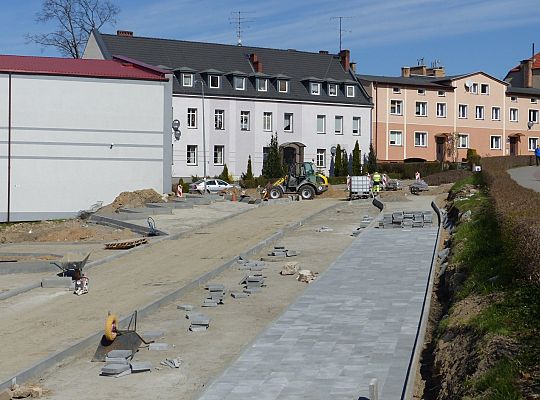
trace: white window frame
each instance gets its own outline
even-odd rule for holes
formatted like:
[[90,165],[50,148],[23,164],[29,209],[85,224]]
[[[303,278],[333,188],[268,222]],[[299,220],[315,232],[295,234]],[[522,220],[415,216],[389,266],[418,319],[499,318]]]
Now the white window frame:
[[346,97],[355,97],[355,86],[350,85],[346,85]]
[[[187,145],[186,148],[186,165],[194,166],[198,164],[198,146],[196,145]],[[192,161],[190,161],[190,152],[192,155]],[[191,148],[192,151],[190,151],[190,146]]]
[[[528,109],[528,114],[529,122],[532,122],[538,124],[540,121],[540,113],[538,109]],[[536,118],[531,118],[533,116]]]
[[436,116],[439,118],[446,118],[447,116],[447,103],[443,102],[440,102],[436,103]]
[[263,131],[272,131],[272,112],[263,112]]
[[197,108],[188,108],[187,111],[187,123],[186,125],[188,129],[196,129],[197,127]]
[[257,87],[257,91],[262,92],[267,92],[268,90],[268,79],[266,78],[257,78],[256,81]]
[[517,108],[510,108],[509,111],[509,121],[512,122],[518,122],[519,120],[519,109]]
[[334,130],[335,134],[342,135],[343,133],[343,116],[335,116]]
[[[214,145],[214,149],[213,158],[214,163],[213,164],[218,166],[226,164],[225,163],[224,157],[225,153],[225,146],[223,145]],[[221,158],[221,160],[218,159]]]
[[[284,131],[287,132],[293,132],[294,130],[294,125],[293,127],[294,119],[294,114],[292,113],[284,113]],[[287,119],[289,119],[289,129],[286,128],[287,124]]]
[[249,131],[250,129],[250,111],[244,110],[242,111],[240,111],[240,130],[243,131]]
[[352,120],[352,135],[355,136],[361,136],[361,117],[353,117]]
[[[415,115],[418,117],[427,117],[428,115],[428,103],[425,101],[418,101],[416,102],[415,111]],[[421,105],[424,104],[423,109],[424,112],[422,114],[422,109]]]
[[[388,135],[389,141],[389,145],[394,146],[402,146],[403,138],[403,133],[402,131],[390,130]],[[394,136],[394,140],[392,140],[392,136]]]
[[425,96],[426,92],[425,89],[417,89],[417,94],[423,96]]
[[446,91],[440,90],[438,92],[438,97],[446,97]]
[[[280,79],[279,78],[277,83],[278,91],[278,92],[283,93],[287,93],[289,90],[289,84],[288,80]],[[282,84],[284,84],[285,85],[284,90],[282,90]]]
[[473,94],[478,94],[478,91],[479,87],[478,83],[474,82],[475,83],[472,83],[470,91]]
[[320,95],[321,85],[320,83],[316,82],[310,82],[310,94],[313,95]]
[[225,128],[225,110],[220,109],[216,109],[214,112],[214,126],[215,130],[224,130]]
[[[209,88],[220,88],[221,82],[221,77],[218,75],[209,75],[208,79],[209,81]],[[217,82],[217,86],[216,84]]]
[[475,105],[475,119],[478,120],[484,120],[485,118],[485,106],[481,105],[477,105],[476,107]]
[[[468,105],[466,104],[458,104],[458,118],[461,119],[467,119],[468,115]],[[461,112],[463,109],[464,113]]]
[[[325,134],[326,132],[326,115],[317,115],[317,124],[316,128],[317,134]],[[322,129],[319,129],[319,121],[323,122],[322,123]]]
[[[246,79],[245,77],[235,76],[233,77],[234,89],[240,91],[244,91],[245,89],[245,83]],[[241,85],[238,85],[238,83],[241,83]]]
[[535,151],[535,150],[537,146],[540,142],[540,139],[537,137],[529,137],[528,140],[528,150],[531,151]]
[[[485,83],[481,84],[480,85],[480,94],[483,95],[489,95],[490,93],[490,85]],[[483,90],[486,89],[485,91]]]
[[326,149],[317,149],[316,160],[316,167],[319,168],[325,168],[326,166]]
[[511,102],[516,102],[518,101],[517,96],[511,96],[510,99]]
[[460,133],[458,134],[457,143],[457,148],[468,149],[469,147],[469,134],[464,134]]
[[[414,146],[417,147],[428,147],[428,132],[422,131],[415,131],[414,134]],[[421,137],[421,140],[417,140],[417,138],[420,139]]]
[[189,73],[182,73],[182,86],[187,87],[193,87],[193,74]]
[[[393,115],[399,115],[399,116],[403,115],[403,101],[401,100],[395,99],[391,99],[390,102],[390,114]],[[394,107],[394,111],[393,109]]]
[[328,95],[334,97],[336,97],[338,94],[338,85],[335,83],[329,83],[328,86]]
[[[500,135],[491,135],[490,138],[490,149],[493,150],[501,150],[502,148],[502,136]],[[498,138],[498,147],[494,147],[494,139],[497,138]]]
[[[497,106],[493,106],[492,108],[491,117],[493,121],[500,121],[501,109],[501,108]],[[495,115],[496,114],[498,115]]]
[[392,89],[392,93],[395,94],[401,94],[401,88],[397,87],[393,87]]

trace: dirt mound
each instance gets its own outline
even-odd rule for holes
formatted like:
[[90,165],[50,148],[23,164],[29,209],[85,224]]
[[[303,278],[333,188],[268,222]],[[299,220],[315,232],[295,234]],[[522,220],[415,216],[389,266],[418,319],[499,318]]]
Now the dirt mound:
[[132,192],[123,192],[118,195],[112,203],[103,207],[98,211],[103,213],[118,212],[119,209],[124,207],[133,208],[144,207],[148,203],[160,203],[165,202],[162,197],[163,196],[152,189],[145,189],[141,190],[137,190]]

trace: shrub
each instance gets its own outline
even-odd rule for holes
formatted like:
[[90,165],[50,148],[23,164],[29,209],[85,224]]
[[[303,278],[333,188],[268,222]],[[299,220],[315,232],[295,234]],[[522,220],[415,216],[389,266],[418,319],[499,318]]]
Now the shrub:
[[474,149],[469,149],[468,148],[466,157],[469,168],[471,168],[472,170],[473,165],[480,165],[481,156],[477,154],[476,150]]
[[329,184],[333,185],[338,184],[346,184],[347,178],[346,176],[337,176],[339,177],[334,176],[332,177],[328,177]]
[[430,175],[441,171],[442,167],[439,162],[417,162],[413,163],[378,163],[378,172],[382,172],[387,173],[390,177],[400,179],[415,179],[416,172],[420,173],[422,177]]
[[367,171],[370,175],[371,174],[377,170],[377,158],[373,145],[373,143],[370,143],[370,148],[366,164]]
[[352,154],[352,174],[353,176],[357,176],[361,175],[360,150],[358,140],[357,140],[353,151]]
[[221,173],[217,178],[225,181],[229,182],[229,183],[233,181],[233,178],[229,173],[228,169],[227,164],[224,164],[224,167]]
[[184,193],[188,193],[189,191],[189,183],[185,182],[184,182],[183,178],[180,178],[178,182],[178,186],[182,186],[182,189]]
[[268,156],[264,162],[262,170],[262,175],[270,179],[278,178],[284,175],[284,170],[279,153],[277,133],[271,135],[271,139],[269,145],[269,151]]

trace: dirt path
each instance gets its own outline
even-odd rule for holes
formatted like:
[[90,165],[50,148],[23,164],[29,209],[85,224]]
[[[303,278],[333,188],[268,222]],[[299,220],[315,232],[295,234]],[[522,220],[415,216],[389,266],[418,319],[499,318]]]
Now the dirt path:
[[102,329],[108,310],[123,316],[159,297],[185,284],[242,252],[289,223],[297,221],[337,202],[329,199],[262,207],[198,231],[176,240],[168,240],[158,243],[143,251],[136,252],[102,265],[90,271],[90,293],[81,297],[74,296],[70,292],[53,289],[42,289],[38,292],[34,291],[0,302],[0,381],[7,379],[18,371],[86,336]]

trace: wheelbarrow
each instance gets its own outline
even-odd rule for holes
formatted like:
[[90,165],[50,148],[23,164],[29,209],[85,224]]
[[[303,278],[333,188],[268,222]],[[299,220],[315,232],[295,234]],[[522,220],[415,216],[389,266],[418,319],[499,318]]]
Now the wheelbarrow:
[[88,252],[86,256],[82,258],[78,255],[72,254],[68,254],[58,261],[50,262],[55,265],[62,270],[62,276],[66,276],[71,277],[74,282],[75,280],[75,287],[74,294],[80,295],[88,293],[88,286],[89,280],[86,276],[82,271],[89,258],[91,252]]

